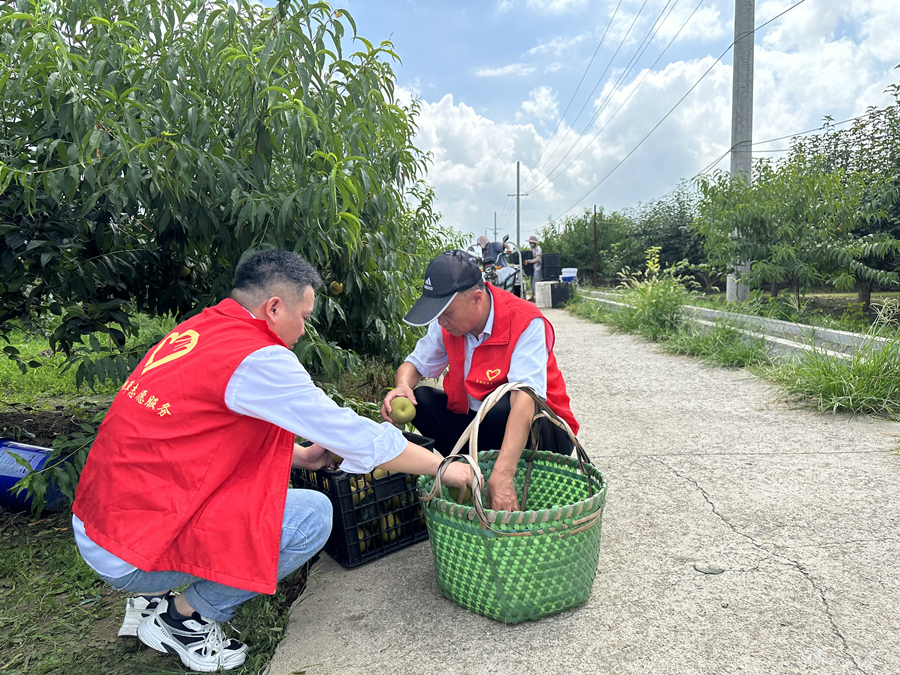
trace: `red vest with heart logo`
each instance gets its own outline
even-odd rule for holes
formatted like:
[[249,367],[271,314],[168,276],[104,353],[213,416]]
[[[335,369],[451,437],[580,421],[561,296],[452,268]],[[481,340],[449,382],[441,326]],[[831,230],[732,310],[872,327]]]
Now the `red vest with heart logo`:
[[234,300],[228,299],[179,325],[143,358],[113,401],[90,452],[78,486],[73,511],[84,523],[87,536],[106,550],[144,571],[180,571],[233,587],[270,594],[275,591],[282,522],[291,464],[294,435],[270,423],[231,412],[224,403],[224,394],[232,374],[245,357],[262,347],[285,344],[262,320],[255,319]]
[[499,386],[506,383],[513,351],[521,334],[535,318],[543,318],[548,352],[547,373],[547,404],[557,415],[568,423],[574,434],[578,433],[579,425],[572,414],[563,376],[558,368],[554,352],[555,334],[551,324],[534,305],[509,293],[485,283],[491,294],[494,312],[492,334],[473,351],[469,374],[464,378],[466,340],[463,336],[455,337],[442,328],[443,343],[449,358],[449,370],[442,383],[448,398],[448,410],[458,414],[466,414],[469,409],[467,394],[481,402]]

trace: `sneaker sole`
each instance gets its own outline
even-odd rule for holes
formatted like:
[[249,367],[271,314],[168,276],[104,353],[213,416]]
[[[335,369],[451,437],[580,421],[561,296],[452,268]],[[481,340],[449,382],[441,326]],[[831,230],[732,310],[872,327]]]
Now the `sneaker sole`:
[[127,616],[124,621],[117,634],[119,636],[136,637],[139,624],[143,621],[143,617],[135,619]]
[[159,634],[161,630],[156,630],[153,624],[154,617],[151,616],[148,620],[141,623],[137,630],[137,636],[142,643],[162,653],[168,653],[178,656],[184,666],[192,670],[200,672],[215,672],[221,669],[229,670],[243,665],[246,659],[246,651],[240,653],[227,664],[210,664],[196,661],[192,658],[191,654],[163,641]]

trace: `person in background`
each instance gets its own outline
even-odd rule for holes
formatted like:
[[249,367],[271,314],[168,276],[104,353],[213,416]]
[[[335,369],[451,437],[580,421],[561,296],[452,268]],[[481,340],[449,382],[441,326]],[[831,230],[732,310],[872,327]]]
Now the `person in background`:
[[532,257],[530,262],[533,266],[533,274],[531,284],[531,294],[528,300],[532,302],[535,300],[535,294],[536,284],[542,280],[541,275],[541,268],[542,250],[538,242],[538,238],[533,235],[528,238],[528,242],[532,253]]
[[[274,594],[277,582],[308,561],[327,542],[333,522],[330,498],[314,490],[288,489],[291,467],[314,470],[333,465],[328,449],[344,458],[343,470],[362,474],[376,467],[403,472],[434,475],[441,459],[426,449],[408,442],[395,426],[373,422],[335,404],[312,380],[291,349],[304,333],[321,279],[316,270],[299,255],[279,249],[247,253],[238,265],[230,297],[179,324],[142,359],[113,400],[84,466],[73,506],[75,543],[87,564],[114,588],[131,593],[120,635],[134,635],[153,649],[178,655],[186,668],[205,672],[239,667],[246,659],[247,645],[227,637],[219,623],[231,620],[237,607],[258,593]],[[471,471],[454,462],[445,475],[448,484],[462,487],[471,477]],[[295,435],[314,441],[308,447],[295,443]],[[174,595],[172,588],[187,584],[185,591]]]
[[482,249],[482,258],[491,260],[498,266],[503,267],[507,267],[506,250],[504,244],[500,242],[491,242],[486,236],[482,235],[476,241],[477,245]]

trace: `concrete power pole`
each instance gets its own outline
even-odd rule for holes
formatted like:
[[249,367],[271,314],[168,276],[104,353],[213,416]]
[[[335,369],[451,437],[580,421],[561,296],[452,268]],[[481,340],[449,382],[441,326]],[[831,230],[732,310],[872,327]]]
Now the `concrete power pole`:
[[[733,59],[732,123],[731,138],[731,179],[751,181],[753,98],[755,0],[735,0],[734,48]],[[728,302],[745,302],[749,297],[749,288],[746,284],[740,283],[733,274],[727,277],[726,298]],[[744,273],[749,272],[749,263],[745,261],[738,261],[737,271]]]
[[495,210],[494,215],[494,237],[493,241],[497,241],[498,234],[497,225],[497,214]]
[[517,160],[517,168],[516,191],[515,195],[507,195],[516,197],[516,250],[518,251],[519,263],[521,266],[520,216],[520,197],[529,195],[526,193],[524,194],[520,192],[520,162]]

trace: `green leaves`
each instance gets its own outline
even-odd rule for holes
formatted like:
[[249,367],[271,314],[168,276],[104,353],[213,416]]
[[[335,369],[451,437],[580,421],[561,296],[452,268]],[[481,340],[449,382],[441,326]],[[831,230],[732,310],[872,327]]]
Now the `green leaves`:
[[711,264],[731,270],[740,262],[750,263],[749,283],[770,283],[775,295],[781,283],[789,282],[798,298],[803,287],[827,282],[844,291],[856,286],[860,293],[860,301],[867,304],[872,283],[893,289],[900,281],[896,271],[900,262],[900,101],[896,106],[872,111],[847,131],[838,131],[827,122],[820,134],[794,140],[790,155],[777,164],[762,160],[755,162],[752,182],[734,181],[724,172],[699,178],[696,183],[701,195],[698,217],[693,226],[703,236]]
[[[427,158],[412,145],[417,102],[407,107],[395,104],[390,44],[371,45],[347,57],[340,43],[353,19],[323,3],[283,3],[275,10],[248,1],[232,5],[224,0],[133,3],[117,0],[102,4],[81,2],[42,3],[30,14],[0,8],[0,37],[18,59],[0,62],[0,93],[3,109],[21,111],[15,121],[0,122],[0,235],[7,245],[0,257],[0,302],[2,319],[48,313],[51,306],[81,307],[84,315],[68,310],[52,339],[61,350],[84,355],[80,336],[104,330],[112,337],[127,333],[132,310],[180,316],[225,297],[235,262],[250,247],[278,246],[299,251],[318,267],[326,278],[344,283],[348,290],[315,317],[330,343],[397,360],[407,339],[401,321],[426,260],[446,241],[420,179]],[[85,367],[85,383],[115,371],[98,361]],[[104,308],[112,298],[128,302],[120,308]],[[184,265],[195,271],[186,278],[178,273]]]

